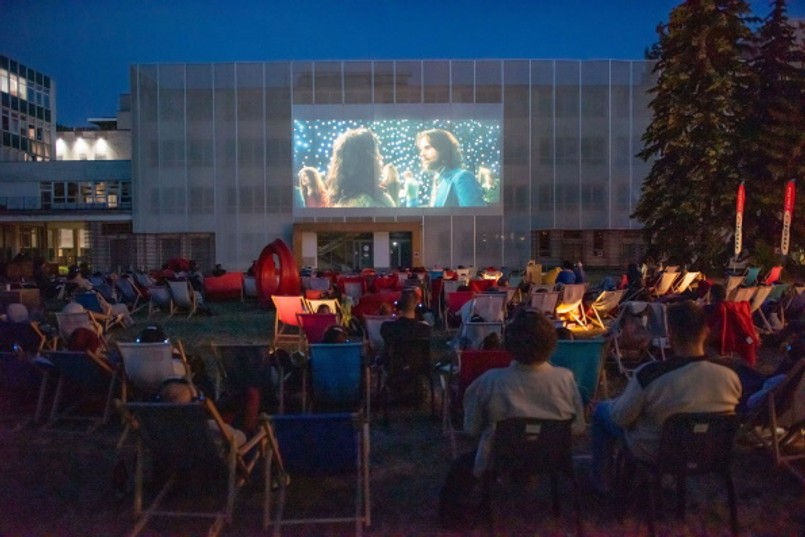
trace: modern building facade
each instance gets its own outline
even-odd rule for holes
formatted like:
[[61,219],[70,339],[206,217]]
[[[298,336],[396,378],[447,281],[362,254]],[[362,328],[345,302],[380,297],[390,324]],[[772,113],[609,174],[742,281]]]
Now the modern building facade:
[[53,143],[55,139],[56,95],[55,83],[50,77],[6,56],[0,55],[0,130],[2,137],[0,141],[0,161],[47,161],[53,158]]
[[[587,265],[615,266],[641,255],[640,226],[630,217],[650,165],[635,157],[650,116],[648,89],[654,84],[651,61],[476,60],[411,61],[341,61],[135,65],[131,67],[133,226],[134,234],[162,234],[164,254],[189,256],[212,249],[216,261],[233,268],[246,268],[266,244],[279,237],[293,244],[299,264],[359,268],[363,266],[521,266],[534,257],[553,263],[565,258],[583,259]],[[489,165],[497,176],[500,202],[486,207],[367,209],[304,210],[294,205],[299,167],[314,157],[299,157],[305,129],[362,126],[378,129],[397,128],[413,118],[421,124],[483,125],[499,160]],[[380,148],[416,162],[417,149],[413,137]],[[461,139],[465,153],[483,151],[484,135]]]

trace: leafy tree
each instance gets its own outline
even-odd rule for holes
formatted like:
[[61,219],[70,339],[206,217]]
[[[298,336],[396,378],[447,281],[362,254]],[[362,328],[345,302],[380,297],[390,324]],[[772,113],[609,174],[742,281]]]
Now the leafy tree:
[[752,83],[752,74],[745,60],[752,35],[749,26],[749,8],[744,0],[687,0],[670,12],[669,22],[658,27],[659,41],[655,48],[657,85],[652,89],[653,120],[643,136],[644,148],[640,156],[647,160],[654,159],[633,216],[643,224],[649,254],[678,263],[694,263],[703,270],[722,265],[729,256],[734,218],[735,191],[741,179],[745,152],[740,141],[747,113],[748,93]]
[[[758,82],[752,99],[753,107],[750,114],[746,132],[749,145],[749,156],[746,174],[747,196],[744,239],[749,243],[761,241],[766,244],[778,246],[782,229],[781,212],[785,185],[789,179],[805,177],[805,116],[803,108],[805,101],[805,52],[796,39],[796,33],[787,16],[785,0],[772,0],[770,12],[756,32],[754,44],[755,48],[750,64]],[[800,194],[791,228],[792,249],[805,246],[801,241],[805,236],[805,221],[802,217],[805,206],[805,198],[801,194],[804,184],[800,182]]]

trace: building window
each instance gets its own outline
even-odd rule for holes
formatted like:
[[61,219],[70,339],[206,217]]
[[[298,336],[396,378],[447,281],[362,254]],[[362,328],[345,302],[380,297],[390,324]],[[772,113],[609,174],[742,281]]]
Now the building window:
[[604,231],[594,231],[593,236],[593,255],[597,257],[604,257]]

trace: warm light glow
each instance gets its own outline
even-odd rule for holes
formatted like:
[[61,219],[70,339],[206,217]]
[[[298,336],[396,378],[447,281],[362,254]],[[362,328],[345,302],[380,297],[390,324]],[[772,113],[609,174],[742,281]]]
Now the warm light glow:
[[61,138],[58,138],[56,142],[56,152],[57,156],[64,156],[64,155],[66,151],[66,145],[65,141]]

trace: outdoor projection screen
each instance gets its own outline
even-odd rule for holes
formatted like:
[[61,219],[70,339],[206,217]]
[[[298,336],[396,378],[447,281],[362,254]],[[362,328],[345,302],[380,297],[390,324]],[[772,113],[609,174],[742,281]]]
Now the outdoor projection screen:
[[492,215],[501,214],[502,172],[502,109],[499,104],[475,104],[471,105],[299,105],[293,106],[293,216],[308,217],[437,215],[468,214]]

